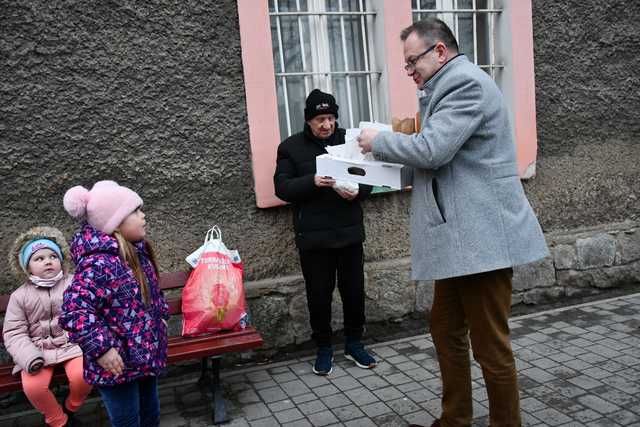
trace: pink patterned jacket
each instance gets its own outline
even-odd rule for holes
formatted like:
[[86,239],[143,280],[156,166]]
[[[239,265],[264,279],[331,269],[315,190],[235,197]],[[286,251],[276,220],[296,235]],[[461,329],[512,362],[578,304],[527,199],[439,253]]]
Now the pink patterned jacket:
[[[84,379],[90,384],[105,386],[126,383],[144,376],[157,376],[166,366],[167,344],[167,330],[164,321],[169,317],[168,306],[159,287],[158,276],[150,260],[146,242],[142,241],[135,244],[150,290],[150,301],[147,306],[142,301],[140,287],[131,269],[120,259],[117,240],[85,223],[74,236],[71,246],[71,251],[76,270],[72,283],[65,292],[59,323],[69,334],[70,340],[77,343],[82,349],[84,357]],[[112,347],[117,349],[126,366],[123,375],[114,375],[97,364],[97,359]]]

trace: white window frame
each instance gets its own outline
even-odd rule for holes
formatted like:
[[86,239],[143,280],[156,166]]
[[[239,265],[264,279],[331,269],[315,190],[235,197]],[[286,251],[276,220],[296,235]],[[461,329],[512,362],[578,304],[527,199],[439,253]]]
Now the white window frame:
[[[376,29],[374,28],[377,12],[373,10],[368,0],[359,0],[359,11],[344,11],[343,0],[338,0],[339,11],[329,11],[325,9],[326,0],[307,0],[307,11],[300,10],[300,0],[296,0],[296,12],[279,12],[278,0],[273,0],[274,10],[269,12],[270,19],[275,18],[276,24],[277,40],[272,40],[273,44],[277,43],[279,67],[281,71],[275,73],[275,78],[280,79],[283,91],[287,131],[288,135],[281,135],[282,139],[296,132],[292,127],[286,80],[289,76],[304,77],[305,94],[316,87],[329,93],[333,93],[331,76],[336,75],[345,76],[347,99],[347,105],[341,105],[341,110],[347,112],[343,114],[347,119],[346,127],[357,127],[354,116],[351,89],[351,76],[362,75],[367,76],[366,80],[369,120],[380,121],[387,117],[386,111],[381,111],[386,105],[386,99],[381,82],[383,73],[371,65],[377,63],[374,40]],[[302,56],[303,72],[288,72],[285,68],[281,26],[282,16],[294,16],[298,17],[299,40]],[[363,54],[364,70],[351,70],[353,64],[349,64],[344,26],[344,16],[359,16],[363,39]],[[330,46],[327,21],[328,16],[340,16],[343,59],[346,70],[342,71],[331,70],[329,46]],[[310,31],[309,38],[311,49],[311,64],[307,64],[302,21],[305,17],[309,19],[308,23]]]
[[[498,27],[496,21],[503,12],[503,8],[498,7],[495,0],[487,0],[487,9],[481,9],[477,7],[477,0],[472,0],[472,5],[471,9],[458,8],[458,0],[436,0],[436,4],[435,9],[426,9],[422,8],[422,0],[416,0],[416,8],[412,8],[412,17],[427,15],[434,15],[446,23],[452,30],[459,44],[459,14],[472,14],[473,20],[473,35],[474,53],[473,62],[481,68],[488,72],[495,81],[497,75],[496,71],[504,69],[504,64],[498,62],[497,47]],[[478,64],[478,15],[486,14],[488,18],[488,40],[489,64]]]
[[[273,172],[275,167],[277,147],[284,138],[280,133],[278,123],[278,110],[274,60],[268,0],[237,0],[240,31],[244,82],[252,166],[257,207],[262,208],[284,205],[282,201],[275,196],[273,184]],[[503,92],[513,120],[520,177],[526,179],[535,175],[537,146],[533,49],[532,0],[507,1],[493,0],[503,8],[503,12],[496,15],[497,37],[496,58],[506,66],[496,74],[496,82]],[[378,83],[381,87],[379,105],[381,117],[376,120],[389,124],[392,117],[404,118],[416,116],[415,85],[410,82],[402,68],[405,60],[399,36],[402,30],[412,24],[412,0],[367,0],[367,5],[379,13],[376,17],[368,16],[367,20],[373,21],[368,36],[373,38],[369,53],[376,52],[376,59],[370,58],[370,64],[383,71]]]

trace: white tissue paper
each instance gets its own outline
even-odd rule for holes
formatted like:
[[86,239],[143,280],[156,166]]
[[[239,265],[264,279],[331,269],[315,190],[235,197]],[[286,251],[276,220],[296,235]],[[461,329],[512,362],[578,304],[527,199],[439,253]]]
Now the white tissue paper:
[[372,153],[362,154],[357,139],[363,129],[371,128],[381,131],[392,131],[391,125],[374,122],[366,122],[364,121],[359,123],[359,127],[346,129],[345,143],[339,145],[326,147],[328,153],[333,157],[345,160],[368,161],[374,161]]
[[377,130],[383,132],[381,131],[389,132],[393,132],[392,125],[377,122],[373,122],[363,121],[359,123],[359,129],[361,130],[369,128]]
[[[379,131],[387,131],[392,132],[392,126],[383,123],[363,121],[359,123],[359,128],[346,128],[345,143],[343,144],[325,147],[330,157],[341,160],[360,162],[365,161],[370,162],[375,161],[372,153],[363,154],[358,144],[357,139],[363,129],[375,129]],[[358,184],[354,182],[345,180],[337,180],[332,188],[352,193],[357,193],[359,188]]]
[[357,138],[361,131],[362,130],[355,128],[357,129],[346,129],[345,143],[343,144],[332,146],[327,146],[326,149],[331,156],[345,160],[365,160],[365,155],[362,154],[357,142]]
[[359,186],[357,183],[349,181],[340,180],[336,180],[334,185],[333,186],[334,189],[350,193],[354,193],[357,194],[359,190]]
[[[363,154],[358,144],[357,139],[363,129],[371,128],[381,131],[392,131],[391,125],[375,122],[361,121],[358,128],[346,128],[345,143],[339,145],[326,147],[327,153],[336,158],[345,160],[366,161],[376,161],[371,153]],[[333,187],[334,188],[353,193],[358,191],[358,184],[350,181],[337,180]]]

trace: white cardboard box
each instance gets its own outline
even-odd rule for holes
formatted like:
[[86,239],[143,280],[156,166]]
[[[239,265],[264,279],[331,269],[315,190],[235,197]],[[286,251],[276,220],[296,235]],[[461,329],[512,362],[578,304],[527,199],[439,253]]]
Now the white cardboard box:
[[316,163],[317,175],[324,176],[329,176],[337,180],[342,180],[377,186],[384,186],[396,189],[401,189],[401,170],[403,166],[399,164],[376,161],[343,160],[332,156],[328,154],[324,154],[316,157]]

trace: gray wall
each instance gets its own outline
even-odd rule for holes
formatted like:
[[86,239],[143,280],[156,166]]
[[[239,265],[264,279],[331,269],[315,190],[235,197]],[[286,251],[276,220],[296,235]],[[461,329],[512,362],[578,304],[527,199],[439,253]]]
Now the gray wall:
[[[215,2],[159,2],[152,6],[133,1],[82,3],[67,3],[39,1],[0,1],[0,105],[0,153],[4,161],[0,165],[2,184],[0,200],[0,252],[6,254],[16,234],[28,227],[43,223],[57,225],[70,235],[75,226],[62,207],[62,197],[67,188],[77,184],[88,186],[99,179],[113,179],[138,191],[144,199],[150,234],[158,249],[163,270],[185,269],[184,257],[201,244],[205,231],[214,223],[221,225],[226,243],[241,250],[249,280],[298,273],[289,207],[264,210],[256,209],[250,157],[236,0]],[[377,197],[367,205],[369,234],[381,236],[368,242],[369,259],[396,258],[407,254],[407,196],[398,194]],[[14,284],[5,262],[0,265],[0,290]]]
[[[199,245],[208,226],[216,222],[222,227],[226,243],[241,250],[249,280],[267,279],[299,273],[288,207],[263,210],[256,209],[251,169],[236,1],[174,3],[162,0],[151,6],[130,0],[88,3],[1,0],[0,5],[0,153],[1,201],[0,252],[5,254],[16,234],[30,226],[43,223],[57,225],[70,234],[75,225],[61,207],[62,194],[73,184],[89,185],[100,179],[114,179],[137,190],[144,199],[151,234],[165,270],[186,268],[183,257]],[[540,153],[538,176],[525,186],[546,231],[638,218],[640,209],[633,193],[638,188],[640,151],[632,138],[638,133],[637,54],[639,28],[638,7],[629,2],[610,2],[606,8],[594,0],[587,2],[534,1],[534,31]],[[366,256],[368,261],[394,260],[408,256],[408,193],[375,195],[365,203],[367,232]],[[0,267],[0,290],[14,285],[4,262]],[[600,16],[607,22],[598,25],[594,16]]]
[[546,231],[561,228],[571,228],[640,218],[640,90],[640,2],[620,0],[607,1],[587,0],[556,1],[550,0],[533,0],[534,51],[539,149],[538,176],[526,184],[528,194]]

